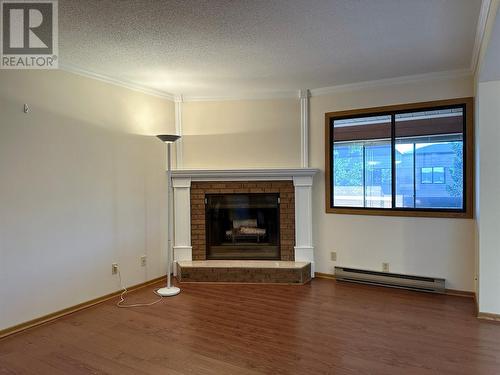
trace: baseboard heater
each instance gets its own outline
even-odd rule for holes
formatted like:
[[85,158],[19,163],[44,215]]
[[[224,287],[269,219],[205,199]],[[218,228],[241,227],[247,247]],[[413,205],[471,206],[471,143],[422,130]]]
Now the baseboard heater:
[[365,270],[342,267],[335,267],[335,276],[336,280],[341,281],[360,283],[367,284],[390,287],[435,293],[445,293],[445,279],[441,278],[437,278],[417,276],[391,273]]

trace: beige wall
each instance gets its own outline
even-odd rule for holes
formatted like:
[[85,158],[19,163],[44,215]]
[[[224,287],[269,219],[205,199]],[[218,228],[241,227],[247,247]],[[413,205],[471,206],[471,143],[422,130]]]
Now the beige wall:
[[[60,71],[0,71],[0,301],[0,329],[119,290],[118,276],[111,276],[111,262],[119,263],[125,284],[132,285],[165,274],[163,225],[165,217],[165,147],[150,135],[174,131],[173,102]],[[148,255],[148,267],[140,267],[139,256]],[[23,113],[24,102],[32,109],[28,114]]]
[[[475,258],[474,260],[475,232],[473,220],[461,219],[390,217],[326,214],[324,192],[324,113],[333,111],[472,96],[473,92],[473,81],[469,78],[449,80],[439,80],[432,82],[411,83],[347,92],[341,92],[331,96],[311,97],[310,113],[310,158],[312,167],[320,168],[321,172],[315,179],[313,198],[315,255],[316,267],[318,272],[332,273],[334,265],[350,266],[368,269],[381,270],[382,262],[390,262],[390,272],[440,277],[446,278],[448,288],[470,291],[474,290]],[[329,251],[337,251],[337,262],[330,261]]]
[[188,102],[183,104],[182,120],[183,134],[183,168],[243,168],[298,167],[300,163],[300,153],[296,152],[300,149],[300,108],[296,99],[283,99],[278,100],[229,101],[213,102]]
[[[390,271],[411,274],[426,275],[446,278],[448,288],[474,291],[474,263],[475,230],[473,220],[359,216],[325,214],[324,185],[324,112],[470,96],[474,95],[472,78],[460,78],[382,86],[376,88],[338,92],[334,95],[312,97],[310,103],[310,166],[322,170],[315,178],[313,201],[314,216],[313,220],[316,268],[318,272],[333,273],[333,266],[338,265],[380,270],[382,262],[390,262]],[[186,134],[184,152],[184,167],[191,168],[296,167],[300,165],[300,108],[298,99],[270,100],[210,102],[190,102],[183,105],[183,127]],[[330,261],[330,251],[337,251],[337,262]]]

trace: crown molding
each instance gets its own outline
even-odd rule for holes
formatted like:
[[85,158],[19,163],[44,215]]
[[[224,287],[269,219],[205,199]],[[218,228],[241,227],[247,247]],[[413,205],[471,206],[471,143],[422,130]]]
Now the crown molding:
[[428,73],[416,75],[411,75],[371,81],[366,81],[307,90],[307,89],[284,91],[272,93],[241,95],[209,96],[184,96],[184,102],[211,101],[227,101],[250,100],[288,99],[292,98],[297,99],[316,96],[330,95],[341,92],[365,89],[409,83],[422,82],[436,80],[452,79],[473,76],[473,72],[468,69],[462,69],[458,70],[454,70]]
[[299,97],[300,99],[309,98],[311,96],[310,93],[309,89],[303,89],[299,90]]
[[128,89],[150,95],[170,100],[171,101],[175,101],[177,97],[176,95],[162,91],[153,89],[139,84],[128,81],[118,79],[108,76],[86,70],[72,65],[66,64],[59,64],[59,69],[67,72],[82,76]]
[[265,92],[260,93],[244,94],[241,93],[229,94],[221,96],[209,96],[183,95],[184,102],[193,102],[216,101],[229,101],[252,100],[261,100],[284,99],[296,99],[300,97],[300,90],[291,90],[289,91]]
[[404,76],[378,80],[366,81],[307,90],[307,89],[259,93],[243,94],[241,92],[222,96],[202,96],[173,94],[149,88],[145,86],[131,82],[121,80],[108,76],[92,72],[66,64],[60,64],[60,69],[65,71],[136,91],[146,94],[159,97],[176,102],[199,102],[222,101],[259,100],[288,99],[299,99],[305,97],[331,95],[336,93],[357,90],[408,83],[433,80],[458,78],[463,77],[473,76],[473,71],[467,69],[428,73],[424,74]]
[[335,94],[341,92],[372,88],[395,85],[407,83],[423,82],[428,81],[449,79],[465,77],[472,77],[473,73],[468,69],[462,69],[460,70],[456,70],[446,71],[404,76],[370,81],[364,81],[356,83],[313,89],[310,90],[311,96],[319,96]]
[[470,68],[471,72],[475,73],[478,66],[481,48],[484,38],[486,30],[487,22],[490,15],[491,6],[492,0],[482,0],[479,16],[477,24],[476,32],[472,55],[471,59]]
[[485,20],[484,32],[482,38],[479,48],[477,52],[477,59],[475,67],[475,79],[476,83],[475,87],[477,88],[477,83],[481,81],[480,79],[481,71],[486,55],[488,48],[489,43],[491,39],[496,22],[497,13],[500,7],[500,0],[489,0],[489,5],[487,14]]

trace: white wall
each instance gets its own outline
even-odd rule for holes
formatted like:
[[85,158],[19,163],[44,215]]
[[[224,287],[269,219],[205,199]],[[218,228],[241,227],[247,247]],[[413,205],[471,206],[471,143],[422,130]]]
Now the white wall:
[[479,214],[478,221],[479,243],[479,312],[500,314],[500,187],[500,157],[498,145],[500,141],[500,81],[489,82],[479,83],[478,92],[478,109],[479,155],[481,161],[479,173]]
[[482,42],[476,75],[476,152],[477,156],[476,165],[476,225],[477,231],[476,260],[478,280],[476,292],[478,299],[479,313],[490,313],[500,315],[500,225],[498,221],[500,210],[500,204],[498,199],[500,188],[500,175],[498,150],[500,113],[499,107],[500,97],[500,20],[498,16],[500,11],[500,1],[493,0],[490,5],[490,15],[487,20],[485,30],[485,35]]
[[[118,262],[126,285],[136,284],[165,274],[163,225],[165,218],[165,146],[150,135],[173,131],[173,102],[60,71],[0,71],[0,302],[0,329],[8,327],[119,290],[118,277],[111,275],[111,262]],[[148,255],[148,267],[140,267],[139,256]],[[23,113],[24,102],[32,109],[28,114]]]
[[[456,78],[376,87],[368,89],[338,92],[334,95],[312,97],[310,103],[310,166],[322,170],[315,178],[313,193],[313,219],[316,271],[331,274],[335,265],[340,265],[380,270],[382,262],[389,262],[391,271],[412,274],[433,276],[446,278],[448,288],[469,291],[474,290],[475,261],[474,256],[475,237],[474,220],[461,219],[386,217],[325,214],[324,181],[324,112],[406,103],[473,96],[473,83],[471,78]],[[243,104],[237,102],[188,103],[184,105],[183,120],[189,119],[183,125],[189,136],[196,137],[196,143],[184,148],[184,168],[190,168],[299,167],[300,163],[300,145],[299,98],[286,100],[286,106],[275,105],[277,101],[254,100],[244,102],[245,114],[252,114],[253,121],[247,121],[245,116],[238,116],[239,111],[232,110]],[[223,134],[227,131],[235,133],[240,140],[235,148],[229,135],[224,136],[214,145],[212,132]],[[330,251],[337,251],[337,262],[330,261]],[[285,144],[287,137],[296,137],[289,144]],[[269,128],[274,129],[271,137]],[[244,136],[251,133],[251,137]],[[251,152],[258,152],[257,156]]]

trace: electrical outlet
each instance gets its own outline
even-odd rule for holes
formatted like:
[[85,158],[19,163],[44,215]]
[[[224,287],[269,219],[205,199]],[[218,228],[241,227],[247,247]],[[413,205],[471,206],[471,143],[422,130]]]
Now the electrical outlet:
[[337,259],[337,253],[334,251],[333,251],[330,253],[331,257],[331,261],[336,261]]
[[118,272],[118,264],[116,263],[112,263],[112,275],[116,275]]
[[147,258],[147,257],[148,256],[144,255],[140,257],[140,263],[142,267],[146,266]]
[[385,272],[389,272],[389,263],[384,262],[383,264],[382,262],[382,271]]

